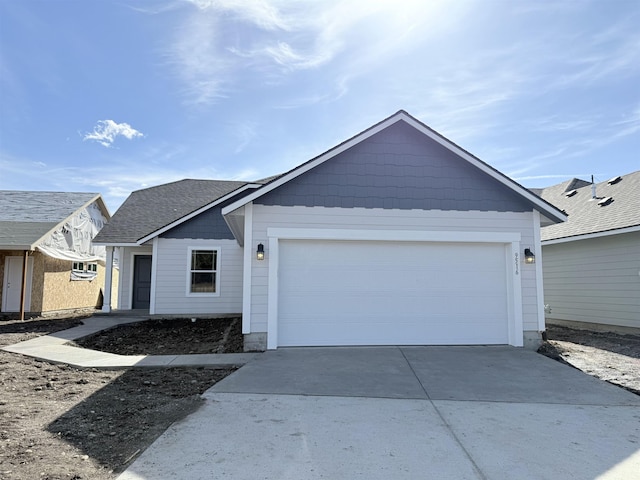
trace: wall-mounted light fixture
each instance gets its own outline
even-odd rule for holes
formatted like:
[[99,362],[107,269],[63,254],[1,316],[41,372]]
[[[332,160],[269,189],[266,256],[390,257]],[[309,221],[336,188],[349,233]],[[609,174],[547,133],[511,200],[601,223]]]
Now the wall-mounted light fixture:
[[535,262],[535,256],[533,252],[528,248],[525,248],[524,253],[524,260],[526,264],[534,264]]
[[259,243],[257,247],[256,258],[260,261],[264,260],[264,245],[261,243]]

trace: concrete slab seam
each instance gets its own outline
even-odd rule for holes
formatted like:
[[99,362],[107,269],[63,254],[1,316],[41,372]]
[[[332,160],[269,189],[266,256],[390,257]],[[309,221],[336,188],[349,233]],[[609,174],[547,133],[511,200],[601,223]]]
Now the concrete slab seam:
[[431,398],[428,392],[415,371],[411,363],[407,358],[404,351],[401,347],[398,347],[409,368],[425,393],[428,402],[430,403],[448,432],[464,453],[470,462],[474,470],[482,480],[488,480],[488,478],[482,471],[479,466],[454,431],[452,427],[444,417],[440,410]]

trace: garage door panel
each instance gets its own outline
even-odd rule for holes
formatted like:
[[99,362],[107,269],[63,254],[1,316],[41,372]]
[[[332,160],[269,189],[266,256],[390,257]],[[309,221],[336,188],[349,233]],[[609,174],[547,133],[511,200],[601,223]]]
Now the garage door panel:
[[505,250],[503,244],[457,244],[402,242],[290,241],[280,241],[280,259],[278,283],[278,345],[292,345],[478,344],[483,343],[508,343]]

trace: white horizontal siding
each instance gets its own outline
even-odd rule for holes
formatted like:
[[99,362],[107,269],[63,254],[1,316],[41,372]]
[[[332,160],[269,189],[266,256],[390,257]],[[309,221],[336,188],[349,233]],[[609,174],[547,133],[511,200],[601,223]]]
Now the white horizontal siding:
[[[217,314],[238,313],[242,311],[242,283],[243,257],[242,248],[233,240],[166,239],[158,239],[155,279],[155,314]],[[187,296],[187,283],[189,263],[188,251],[190,247],[219,248],[217,279],[219,291],[219,296]]]
[[546,317],[553,319],[640,328],[640,231],[630,233],[543,246],[544,260],[543,264],[545,297],[545,303],[549,305],[552,311]]
[[[356,208],[350,209],[315,207],[288,207],[253,205],[253,245],[249,247],[255,250],[257,243],[264,243],[266,252],[264,261],[257,261],[253,255],[252,268],[251,332],[267,332],[268,274],[269,260],[267,228],[305,228],[414,231],[419,230],[432,231],[499,232],[513,232],[521,234],[521,246],[535,249],[533,230],[533,212],[517,213],[509,212],[439,211],[372,209]],[[522,264],[520,269],[522,285],[522,298],[524,314],[523,321],[525,331],[538,331],[538,309],[535,266]]]

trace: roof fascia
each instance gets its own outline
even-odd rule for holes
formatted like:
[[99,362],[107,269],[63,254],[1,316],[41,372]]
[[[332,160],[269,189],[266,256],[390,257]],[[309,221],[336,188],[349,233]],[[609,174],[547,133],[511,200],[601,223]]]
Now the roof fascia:
[[136,243],[116,242],[112,243],[108,242],[97,242],[91,241],[92,245],[96,246],[100,246],[121,247],[136,247],[140,246],[140,245]]
[[637,226],[628,227],[612,230],[605,231],[560,238],[540,241],[542,245],[551,245],[563,243],[567,243],[575,241],[612,236],[620,234],[631,233],[636,232],[640,232],[640,225],[635,225]]
[[208,210],[236,195],[246,190],[259,188],[262,184],[249,183],[231,192],[196,210],[153,232],[138,240],[134,245],[141,245],[157,237],[163,233],[183,223]]
[[315,158],[289,172],[278,179],[266,185],[254,192],[222,209],[222,214],[225,215],[271,191],[334,157],[355,145],[369,138],[399,121],[404,121],[428,137],[459,156],[533,204],[546,217],[555,222],[563,222],[567,220],[568,216],[548,202],[529,191],[525,188],[460,147],[402,110]]
[[35,250],[35,246],[33,245],[0,245],[0,251],[14,250],[27,251],[31,251]]

